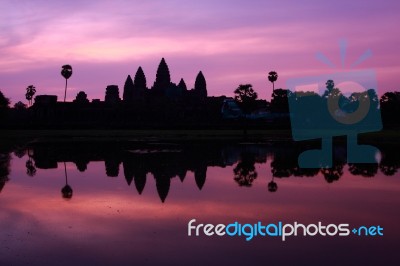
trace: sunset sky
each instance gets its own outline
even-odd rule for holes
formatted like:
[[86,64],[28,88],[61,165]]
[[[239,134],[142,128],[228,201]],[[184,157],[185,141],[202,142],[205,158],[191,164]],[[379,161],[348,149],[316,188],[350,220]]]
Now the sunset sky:
[[[123,85],[128,74],[133,76],[140,65],[144,69],[148,87],[152,86],[160,59],[164,57],[170,69],[172,81],[178,83],[181,77],[185,79],[188,88],[192,88],[198,71],[202,70],[207,81],[209,95],[232,95],[233,90],[241,83],[252,83],[260,98],[269,98],[272,90],[266,74],[271,70],[278,71],[279,77],[275,87],[286,88],[286,79],[351,70],[350,66],[369,48],[372,52],[372,56],[352,69],[372,69],[376,71],[379,92],[400,89],[400,54],[398,50],[400,46],[400,1],[389,1],[318,1],[244,1],[234,0],[214,1],[47,1],[0,1],[0,90],[14,103],[20,100],[25,102],[25,90],[28,85],[36,86],[38,94],[55,94],[62,101],[65,81],[60,74],[62,64],[70,64],[73,68],[73,74],[69,81],[67,100],[73,100],[79,91],[86,91],[89,99],[98,98],[104,100],[106,85],[118,84],[122,96]],[[343,67],[341,63],[339,44],[340,39],[347,40],[346,60]],[[317,52],[325,54],[336,67],[331,67],[316,59]]]

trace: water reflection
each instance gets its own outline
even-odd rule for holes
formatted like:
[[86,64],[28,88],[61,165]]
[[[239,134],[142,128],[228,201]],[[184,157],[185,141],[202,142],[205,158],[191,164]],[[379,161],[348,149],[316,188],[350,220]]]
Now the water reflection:
[[[61,162],[64,167],[65,186],[61,189],[62,198],[71,199],[74,191],[68,182],[67,162],[73,162],[79,172],[85,172],[92,161],[104,162],[104,169],[106,176],[114,178],[120,176],[120,166],[122,166],[124,176],[128,186],[134,185],[138,194],[142,194],[150,174],[155,180],[156,190],[161,201],[165,202],[170,190],[172,178],[178,177],[183,183],[188,171],[193,172],[196,186],[200,191],[205,186],[208,167],[217,167],[224,168],[231,165],[233,169],[232,178],[240,187],[251,187],[255,179],[265,179],[267,190],[271,192],[278,192],[279,179],[293,177],[313,177],[319,174],[323,176],[327,183],[338,181],[346,171],[351,175],[365,177],[374,177],[379,171],[385,175],[394,175],[400,166],[400,160],[392,145],[380,145],[382,161],[378,164],[346,164],[346,148],[338,145],[334,152],[334,164],[332,168],[310,169],[299,168],[297,161],[298,156],[304,148],[288,143],[275,142],[260,144],[214,143],[182,144],[166,143],[101,143],[83,143],[75,144],[71,143],[35,144],[23,148],[19,147],[13,151],[14,155],[19,158],[28,157],[25,166],[27,175],[33,177],[38,169],[56,169]],[[0,158],[0,192],[8,180],[10,170],[11,150],[2,154]],[[270,163],[270,174],[264,177],[260,177],[255,167]]]
[[63,187],[61,191],[62,195],[63,198],[67,199],[71,199],[73,194],[73,190],[72,190],[71,186],[69,186],[68,182],[68,178],[66,166],[66,165],[65,161],[63,164],[64,164],[65,183],[65,186]]
[[[225,142],[179,143],[63,143],[34,144],[23,147],[3,149],[0,153],[0,226],[0,265],[183,265],[257,265],[266,261],[273,265],[308,265],[312,249],[316,265],[341,265],[345,257],[348,264],[396,265],[398,254],[396,245],[400,236],[398,210],[400,205],[399,158],[393,145],[380,145],[382,162],[374,165],[346,164],[346,148],[338,145],[334,152],[335,166],[329,169],[302,169],[297,166],[297,155],[307,148],[286,143],[241,144]],[[267,222],[337,223],[348,223],[355,226],[368,225],[379,225],[385,228],[384,237],[294,237],[285,242],[275,238],[258,237],[248,243],[242,237],[187,237],[187,222],[194,218],[200,223]],[[36,169],[35,175],[30,177],[28,169]],[[327,247],[333,247],[334,252],[326,252]],[[207,256],[203,255],[206,246]]]
[[[27,159],[25,166],[26,164],[26,171],[27,175],[32,177],[35,176],[36,172],[36,168],[33,161],[32,156],[32,151],[28,148],[27,152],[28,156],[28,161]],[[22,156],[20,155],[25,154],[25,152],[21,152],[21,150],[19,151],[15,151],[14,154],[19,154],[17,155],[19,158],[23,158],[18,156]]]
[[1,192],[5,185],[9,180],[10,168],[10,155],[8,154],[1,154],[0,152],[0,192]]

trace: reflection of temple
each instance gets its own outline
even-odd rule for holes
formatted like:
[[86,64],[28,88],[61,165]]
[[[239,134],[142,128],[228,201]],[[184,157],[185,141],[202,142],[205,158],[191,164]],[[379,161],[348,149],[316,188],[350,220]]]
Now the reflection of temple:
[[172,178],[178,177],[182,182],[185,180],[188,170],[192,172],[198,189],[201,190],[205,185],[208,167],[213,166],[224,167],[233,165],[239,161],[243,153],[249,153],[255,158],[250,161],[259,163],[266,162],[266,158],[268,150],[268,146],[248,145],[234,145],[220,144],[206,145],[202,143],[196,144],[166,144],[164,145],[132,144],[127,143],[120,145],[113,143],[102,143],[101,147],[94,143],[91,144],[87,143],[75,147],[69,144],[47,145],[35,145],[33,148],[33,157],[35,166],[42,169],[57,168],[58,163],[63,162],[74,162],[79,171],[86,171],[89,161],[104,161],[106,175],[110,177],[116,177],[121,174],[119,170],[122,164],[123,174],[128,185],[134,184],[138,193],[141,194],[145,188],[147,179],[150,173],[155,178],[157,191],[162,202],[164,202],[168,194]]
[[[33,166],[42,169],[56,168],[60,162],[73,162],[79,171],[84,172],[91,161],[104,161],[105,174],[110,177],[116,177],[123,174],[128,185],[134,185],[139,194],[143,193],[149,176],[154,177],[158,194],[162,202],[166,200],[171,184],[171,179],[178,177],[183,183],[189,170],[193,173],[197,187],[201,190],[205,185],[207,174],[207,168],[211,166],[218,167],[233,166],[232,179],[236,181],[239,186],[251,187],[254,180],[261,179],[266,185],[266,190],[273,192],[277,191],[279,183],[279,178],[298,177],[312,177],[320,174],[329,183],[339,180],[343,174],[346,156],[346,148],[339,146],[334,150],[334,166],[329,169],[308,169],[298,168],[297,159],[300,152],[308,148],[285,142],[275,142],[263,144],[250,144],[242,145],[234,143],[212,142],[155,144],[138,142],[126,142],[118,143],[112,142],[90,143],[85,142],[81,143],[33,144],[28,153]],[[391,145],[380,147],[382,154],[382,160],[380,164],[348,164],[350,174],[368,177],[376,175],[379,169],[386,175],[394,175],[400,166],[400,159]],[[10,157],[9,154],[0,156],[0,192],[8,178]],[[271,175],[262,178],[257,172],[257,164],[266,164],[270,159]],[[72,189],[70,193],[65,193],[72,196]],[[15,152],[16,156],[21,152]],[[120,172],[121,165],[123,170]]]

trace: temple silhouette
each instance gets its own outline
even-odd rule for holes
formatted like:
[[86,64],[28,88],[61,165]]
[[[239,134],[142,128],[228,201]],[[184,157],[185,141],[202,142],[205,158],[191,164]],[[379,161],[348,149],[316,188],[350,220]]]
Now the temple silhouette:
[[[123,97],[122,101],[127,104],[137,104],[141,102],[146,102],[153,101],[156,99],[168,99],[174,101],[190,100],[195,101],[205,101],[207,98],[207,89],[205,77],[201,71],[197,75],[193,90],[188,90],[185,82],[182,78],[177,85],[171,81],[169,68],[164,58],[162,58],[156,74],[156,78],[152,87],[148,89],[146,78],[143,69],[139,66],[133,80],[129,74],[126,80],[123,89]],[[106,88],[105,102],[113,104],[120,102],[121,100],[119,96],[119,88],[115,85],[111,85]]]
[[[270,102],[264,99],[259,99],[251,84],[241,84],[234,90],[235,98],[224,96],[208,96],[206,79],[202,71],[198,72],[193,86],[190,90],[182,77],[178,83],[171,82],[170,68],[162,57],[157,70],[155,80],[152,86],[148,85],[144,70],[139,66],[134,76],[128,75],[123,84],[123,88],[113,84],[107,85],[104,91],[104,98],[89,100],[87,94],[83,91],[78,92],[72,102],[60,101],[56,95],[38,95],[31,101],[37,89],[32,85],[28,86],[27,91],[28,106],[21,102],[15,103],[14,108],[9,108],[10,100],[0,92],[0,128],[11,129],[167,129],[243,129],[245,133],[247,129],[291,129],[291,122],[295,121],[295,125],[302,129],[306,126],[312,132],[319,127],[322,121],[327,121],[331,114],[327,112],[328,97],[340,95],[340,105],[338,111],[344,111],[349,114],[353,113],[364,100],[363,94],[354,92],[348,98],[340,92],[340,88],[334,88],[334,80],[327,80],[326,89],[322,95],[309,91],[299,91],[293,92],[289,89],[273,88]],[[379,98],[374,89],[369,89],[367,93],[372,107],[370,113],[375,115],[377,119],[381,116],[384,129],[398,128],[399,124],[398,119],[400,96],[400,92],[387,92]],[[72,73],[71,69],[64,76],[68,80]],[[297,108],[289,110],[290,103]],[[362,125],[372,124],[369,120]],[[67,65],[62,67],[72,67]]]
[[217,125],[220,121],[220,110],[225,96],[217,97],[208,97],[206,80],[202,71],[197,74],[193,88],[189,90],[183,78],[177,84],[172,82],[169,68],[164,58],[162,58],[157,69],[156,78],[152,86],[148,86],[145,74],[141,66],[139,66],[133,79],[128,74],[122,91],[117,85],[108,85],[105,89],[104,100],[98,99],[89,100],[87,94],[83,91],[78,92],[73,102],[59,102],[56,95],[39,95],[35,97],[32,107],[25,111],[30,114],[19,112],[9,120],[10,127],[49,128],[117,128],[159,127],[163,128],[185,126]]

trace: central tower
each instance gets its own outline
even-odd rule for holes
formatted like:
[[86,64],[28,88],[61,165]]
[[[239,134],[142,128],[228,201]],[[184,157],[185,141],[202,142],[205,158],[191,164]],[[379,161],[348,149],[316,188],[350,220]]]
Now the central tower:
[[162,58],[157,70],[156,79],[152,88],[152,89],[156,94],[160,94],[164,95],[166,90],[170,85],[171,81],[169,69],[167,64],[166,63],[164,58]]

